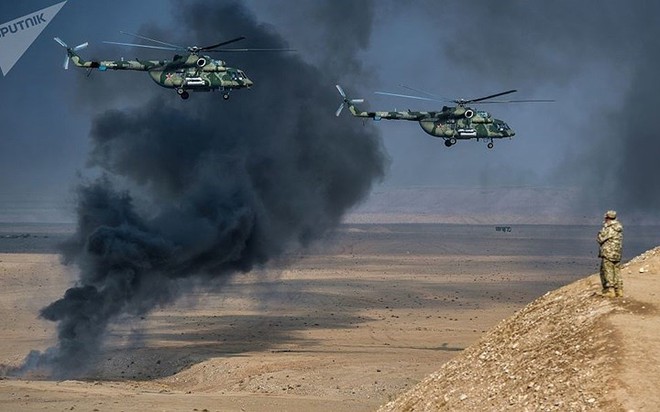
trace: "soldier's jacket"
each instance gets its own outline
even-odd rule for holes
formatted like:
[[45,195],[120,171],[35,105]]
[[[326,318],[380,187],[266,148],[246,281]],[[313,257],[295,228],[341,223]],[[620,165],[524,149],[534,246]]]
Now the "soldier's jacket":
[[622,254],[623,226],[616,220],[606,220],[602,228],[597,235],[597,239],[600,246],[599,257],[607,259],[613,262],[620,262]]

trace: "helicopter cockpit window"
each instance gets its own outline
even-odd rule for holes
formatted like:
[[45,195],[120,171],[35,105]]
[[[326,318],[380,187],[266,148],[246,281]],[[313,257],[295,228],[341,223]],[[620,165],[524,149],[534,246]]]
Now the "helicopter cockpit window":
[[477,111],[477,115],[485,119],[489,118],[490,116],[490,114],[486,111]]

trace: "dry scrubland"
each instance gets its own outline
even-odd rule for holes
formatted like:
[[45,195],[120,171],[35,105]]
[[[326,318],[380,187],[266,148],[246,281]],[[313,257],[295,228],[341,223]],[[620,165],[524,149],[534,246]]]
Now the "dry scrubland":
[[[653,329],[642,323],[628,335],[620,329],[634,324],[627,317],[657,324],[652,306],[644,303],[653,291],[652,284],[637,286],[637,277],[650,282],[657,271],[655,256],[647,256],[648,273],[640,274],[633,264],[626,291],[634,298],[614,303],[591,296],[596,288],[593,278],[567,285],[596,270],[592,227],[514,227],[511,233],[496,232],[492,226],[428,225],[347,225],[327,241],[301,255],[289,256],[278,267],[241,276],[182,297],[176,304],[139,319],[124,317],[111,329],[103,352],[90,367],[90,371],[78,380],[54,381],[35,374],[21,378],[9,377],[0,380],[0,404],[4,410],[123,410],[230,411],[234,410],[345,411],[434,408],[453,410],[509,409],[540,408],[613,408],[620,403],[643,409],[637,398],[627,385],[638,376],[634,365],[625,361],[603,362],[602,357],[617,349],[612,344],[635,344],[644,351],[643,334]],[[0,253],[0,362],[8,367],[19,365],[30,349],[46,349],[55,343],[55,326],[36,317],[40,308],[58,297],[75,280],[73,269],[61,266],[57,256],[42,243],[55,241],[52,236],[8,239],[23,242],[21,249],[40,253]],[[630,239],[631,249],[643,247],[653,237],[646,234]],[[592,389],[603,378],[621,390]],[[511,323],[499,323],[517,312]],[[646,379],[652,388],[658,377]],[[528,303],[545,294],[541,299],[522,310]],[[572,321],[573,328],[561,329]],[[0,247],[9,248],[2,238]]]

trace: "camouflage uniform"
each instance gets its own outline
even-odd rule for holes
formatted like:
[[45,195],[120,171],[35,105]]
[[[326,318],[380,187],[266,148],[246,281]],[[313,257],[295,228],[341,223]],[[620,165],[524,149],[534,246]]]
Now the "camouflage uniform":
[[604,295],[610,296],[614,295],[618,297],[623,296],[623,283],[620,274],[620,264],[622,252],[623,232],[623,227],[616,219],[616,212],[611,210],[605,214],[605,220],[602,227],[597,236],[597,240],[600,246],[599,255],[601,259],[600,276]]

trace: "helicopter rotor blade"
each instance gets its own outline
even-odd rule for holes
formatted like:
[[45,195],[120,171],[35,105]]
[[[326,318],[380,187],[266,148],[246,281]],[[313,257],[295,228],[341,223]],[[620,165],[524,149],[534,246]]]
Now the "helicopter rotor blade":
[[440,96],[421,90],[416,89],[402,84],[399,84],[400,87],[419,93],[424,94],[439,101],[446,102],[453,102],[453,100],[445,97]]
[[346,95],[343,89],[340,85],[336,85],[336,87],[343,99],[344,98],[345,100],[346,96]]
[[461,103],[470,103],[477,102],[508,94],[510,94],[518,91],[514,89],[503,92],[502,92],[487,96],[473,99],[464,100],[460,99],[454,102]]
[[354,104],[363,103],[365,99],[349,99],[341,86],[337,84],[336,87],[343,100],[343,101],[338,108],[335,113],[338,118],[342,111],[345,106],[350,106]]
[[120,31],[121,34],[123,34],[150,41],[167,46],[176,48],[177,49],[185,49],[184,47],[177,45],[161,41],[144,36],[136,34],[123,31]]
[[524,99],[522,100],[515,100],[493,101],[488,101],[480,102],[480,104],[505,103],[530,103],[530,102],[534,103],[555,102],[555,100],[553,99]]
[[103,41],[103,43],[110,44],[126,46],[133,47],[147,48],[151,49],[168,50],[170,51],[185,50],[184,48],[165,47],[161,46],[156,46],[137,44],[118,42],[107,41]]
[[212,53],[217,52],[215,53],[228,52],[279,52],[298,51],[295,49],[281,48],[276,48],[272,49],[268,48],[261,48],[257,49],[251,48],[246,48],[244,49],[219,49],[215,50],[201,49],[198,50],[203,50],[206,52]]
[[88,47],[89,43],[87,42],[86,42],[74,47],[73,50],[74,51],[76,51],[84,49]]
[[58,37],[54,37],[54,40],[62,46],[62,47],[67,48],[68,48],[68,45]]
[[236,38],[226,41],[213,45],[199,48],[199,50],[210,50],[215,48],[233,43],[242,40],[246,38],[245,36],[241,36]]
[[375,94],[391,96],[397,97],[401,97],[420,100],[438,102],[438,101],[442,102],[442,100],[431,98],[416,96],[400,94],[395,93],[383,92],[376,91]]
[[[58,37],[54,37],[54,40],[63,47],[67,49],[68,50],[69,49],[67,44]],[[69,62],[70,59],[67,50],[67,53],[64,60],[63,67],[66,70],[68,70]]]

